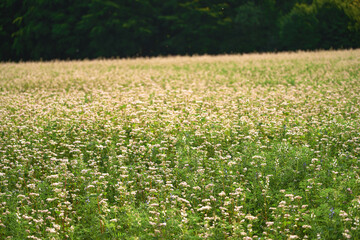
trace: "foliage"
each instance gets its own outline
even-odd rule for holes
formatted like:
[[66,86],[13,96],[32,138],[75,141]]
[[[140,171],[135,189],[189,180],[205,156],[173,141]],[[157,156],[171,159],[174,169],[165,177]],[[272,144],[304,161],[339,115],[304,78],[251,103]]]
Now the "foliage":
[[283,48],[293,50],[304,48],[302,49],[316,49],[319,44],[320,40],[320,34],[317,29],[318,21],[314,13],[314,9],[307,5],[301,4],[294,7],[289,14],[284,17],[281,23],[281,39],[283,44]]
[[360,46],[359,43],[357,24],[360,21],[352,14],[356,11],[359,11],[359,6],[356,6],[348,1],[326,0],[315,0],[311,5],[301,4],[297,4],[282,20],[281,40],[282,40],[284,49],[314,49],[347,48]]
[[167,1],[153,0],[124,1],[116,0],[101,1],[97,0],[85,1],[81,0],[65,1],[33,0],[5,0],[0,3],[0,60],[35,60],[101,58],[168,55],[205,54],[256,52],[283,50],[342,48],[356,48],[360,46],[360,21],[359,16],[360,6],[358,1],[348,0],[344,1],[336,0],[294,0],[290,1],[276,0],[255,1],[251,0],[225,0],[171,0]]

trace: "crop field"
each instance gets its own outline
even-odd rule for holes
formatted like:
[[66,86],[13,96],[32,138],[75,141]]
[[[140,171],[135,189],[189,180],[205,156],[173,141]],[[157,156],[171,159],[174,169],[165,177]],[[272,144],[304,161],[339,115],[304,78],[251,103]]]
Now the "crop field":
[[331,51],[215,56],[175,57],[108,60],[11,63],[0,63],[0,239],[360,239],[360,50]]

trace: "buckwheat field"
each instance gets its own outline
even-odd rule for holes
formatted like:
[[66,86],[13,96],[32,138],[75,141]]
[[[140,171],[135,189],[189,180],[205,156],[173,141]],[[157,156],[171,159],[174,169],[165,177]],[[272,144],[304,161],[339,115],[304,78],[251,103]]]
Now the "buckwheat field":
[[10,63],[0,63],[0,239],[360,239],[360,50],[217,56],[173,57],[144,59]]

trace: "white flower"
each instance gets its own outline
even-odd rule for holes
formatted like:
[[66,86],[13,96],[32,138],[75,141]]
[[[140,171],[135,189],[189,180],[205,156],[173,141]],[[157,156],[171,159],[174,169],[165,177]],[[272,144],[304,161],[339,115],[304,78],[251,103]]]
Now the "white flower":
[[219,196],[225,196],[227,194],[223,191],[219,193]]
[[211,208],[211,206],[207,206],[209,205],[205,206],[204,206],[198,209],[197,211],[198,211],[201,212],[199,211],[210,210]]
[[182,181],[179,185],[183,187],[190,187],[185,181],[183,183]]
[[275,223],[273,222],[266,222],[267,227],[269,227],[273,225]]
[[296,235],[291,235],[290,234],[289,239],[295,239],[300,238]]
[[247,219],[251,221],[256,219],[258,218],[249,214],[245,216],[245,219]]
[[345,211],[341,210],[339,215],[342,217],[347,217],[348,215]]
[[51,228],[47,227],[46,230],[47,232],[52,233],[56,233],[56,232],[55,228]]
[[309,225],[303,225],[302,228],[307,229],[307,228],[311,229],[312,227]]

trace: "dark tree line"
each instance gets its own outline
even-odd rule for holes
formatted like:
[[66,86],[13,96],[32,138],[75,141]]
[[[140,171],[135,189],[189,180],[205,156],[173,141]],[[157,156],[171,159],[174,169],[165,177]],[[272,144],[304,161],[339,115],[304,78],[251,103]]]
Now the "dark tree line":
[[360,48],[360,0],[165,0],[4,0],[0,0],[0,61],[21,60],[76,59],[106,57],[122,57],[191,54],[212,54],[296,50],[300,49],[304,50],[338,48]]

